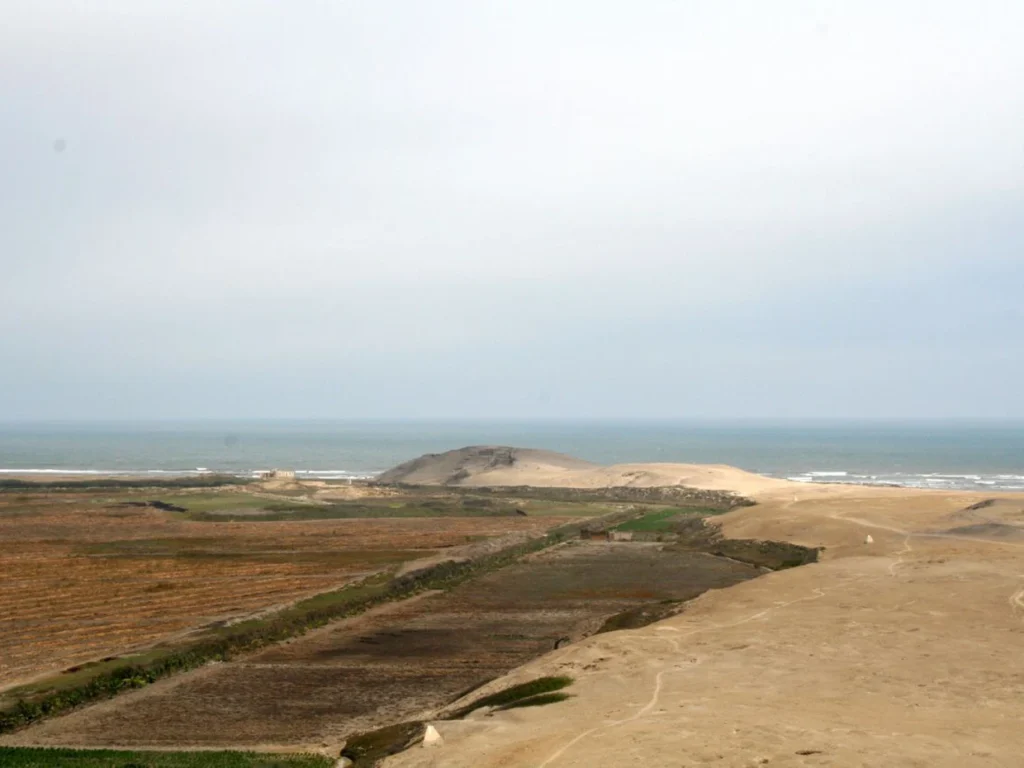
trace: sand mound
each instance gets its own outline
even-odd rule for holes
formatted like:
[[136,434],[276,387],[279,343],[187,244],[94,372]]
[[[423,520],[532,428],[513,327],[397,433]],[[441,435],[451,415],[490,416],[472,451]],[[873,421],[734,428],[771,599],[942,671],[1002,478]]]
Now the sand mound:
[[660,487],[680,485],[705,490],[727,490],[745,494],[789,488],[791,483],[761,476],[728,466],[669,463],[643,463],[602,466],[550,451],[497,446],[473,446],[437,454],[428,454],[389,470],[378,478],[378,482],[432,485],[455,485],[471,487],[492,486],[522,486],[596,488],[631,486],[636,487]]
[[995,539],[1008,539],[1019,540],[1024,539],[1024,528],[1003,523],[991,522],[985,522],[951,528],[943,532],[945,535]]
[[282,479],[280,480],[270,480],[264,481],[254,484],[259,490],[269,492],[308,490],[310,487],[295,479]]
[[[595,467],[592,463],[554,452],[549,451],[502,446],[470,446],[437,454],[427,454],[398,466],[384,473],[377,478],[381,483],[401,483],[425,485],[483,485],[474,481],[477,477],[492,473],[513,470],[517,473],[559,473]],[[526,482],[513,483],[521,486]]]

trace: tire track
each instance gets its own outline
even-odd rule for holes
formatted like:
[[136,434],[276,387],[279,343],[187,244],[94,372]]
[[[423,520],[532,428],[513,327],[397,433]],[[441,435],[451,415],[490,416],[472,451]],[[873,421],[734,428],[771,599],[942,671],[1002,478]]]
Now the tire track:
[[1007,598],[1012,612],[1016,617],[1019,613],[1024,613],[1024,587],[1022,587]]
[[912,550],[910,543],[911,534],[907,534],[903,543],[903,549],[896,553],[894,561],[889,565],[888,569],[890,576],[895,577],[897,567],[904,564],[904,556],[910,553]]
[[[1024,547],[1023,543],[962,536],[955,534],[936,532],[912,532],[892,526],[876,523],[858,518],[849,517],[837,514],[828,516],[835,520],[844,521],[869,527],[904,534],[903,549],[896,553],[896,559],[890,564],[888,569],[891,576],[896,577],[896,568],[904,563],[904,556],[913,551],[909,541],[914,537],[946,539],[1019,548]],[[1024,613],[1024,587],[1020,587],[1006,599],[1014,617]]]
[[[679,664],[673,669],[663,669],[656,673],[651,698],[644,706],[631,716],[620,720],[612,721],[579,733],[541,763],[537,768],[546,768],[560,758],[576,744],[598,732],[634,722],[650,714],[658,705],[663,687],[664,675],[692,668],[699,665],[699,661],[683,667]],[[778,603],[738,621],[704,626],[685,633],[676,638],[658,637],[643,637],[629,638],[641,642],[650,640],[670,642],[678,653],[682,653],[680,641],[704,632],[740,626],[759,619],[773,612],[797,603],[820,599],[827,593],[815,587],[811,596]]]

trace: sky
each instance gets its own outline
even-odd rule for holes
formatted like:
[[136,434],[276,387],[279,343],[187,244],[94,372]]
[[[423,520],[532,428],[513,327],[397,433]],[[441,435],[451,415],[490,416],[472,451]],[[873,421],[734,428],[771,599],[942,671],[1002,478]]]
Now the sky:
[[5,0],[0,7],[0,420],[71,419],[440,417],[481,418],[1022,418],[1024,375],[1024,5],[1018,2],[721,0],[432,2]]

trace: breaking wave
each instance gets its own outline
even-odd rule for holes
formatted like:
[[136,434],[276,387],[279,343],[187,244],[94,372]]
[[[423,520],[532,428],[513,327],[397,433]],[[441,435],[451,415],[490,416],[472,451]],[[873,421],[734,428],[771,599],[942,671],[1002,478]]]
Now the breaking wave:
[[1024,490],[1024,475],[1010,474],[903,473],[899,472],[870,474],[845,471],[807,471],[782,476],[791,481],[806,483],[823,483],[880,486],[891,486],[956,490],[968,490],[980,488],[1011,491]]

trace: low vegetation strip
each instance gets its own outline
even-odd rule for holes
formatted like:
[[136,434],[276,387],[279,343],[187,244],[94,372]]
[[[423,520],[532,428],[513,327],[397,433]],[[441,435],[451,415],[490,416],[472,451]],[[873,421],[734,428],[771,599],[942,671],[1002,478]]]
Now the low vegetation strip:
[[497,710],[502,711],[519,708],[542,706],[564,701],[572,697],[571,695],[563,692],[555,692],[551,693],[547,693],[516,700],[497,707]]
[[702,517],[683,518],[676,526],[676,531],[679,535],[678,542],[673,548],[684,551],[700,551],[719,557],[723,557],[757,567],[772,570],[781,570],[817,562],[820,549],[784,542],[747,539],[730,539],[723,536],[719,526],[708,522]]
[[[756,504],[753,500],[725,491],[699,489],[682,486],[615,486],[599,488],[543,487],[525,486],[445,487],[445,492],[479,496],[516,497],[526,499],[542,499],[547,501],[584,502],[607,502],[653,504],[671,504],[677,506],[695,506],[712,508],[721,511]],[[437,492],[437,487],[398,483],[391,484],[371,483],[369,485],[423,492]]]
[[425,590],[447,590],[479,574],[503,567],[530,553],[547,548],[579,533],[583,525],[590,529],[618,524],[637,512],[618,512],[598,520],[588,520],[561,526],[542,536],[469,561],[446,561],[425,569],[393,577],[375,577],[337,591],[322,594],[269,616],[215,629],[192,644],[160,651],[142,661],[103,665],[95,676],[77,674],[74,683],[62,686],[59,677],[51,687],[35,686],[12,706],[0,711],[0,733],[13,731],[45,718],[152,683],[167,676],[192,669],[212,661],[225,661],[301,634],[339,619],[356,615],[376,606],[410,597]]
[[[351,761],[354,768],[374,768],[385,758],[402,752],[422,742],[427,724],[422,721],[406,721],[374,730],[352,735],[347,741],[341,755]],[[573,678],[564,676],[538,678],[483,697],[466,706],[454,711],[446,720],[460,719],[474,711],[484,708],[503,710],[521,707],[540,706],[566,700],[571,696],[561,691],[573,683]]]
[[276,754],[228,751],[206,751],[172,752],[103,750],[85,750],[54,748],[40,748],[0,747],[0,764],[6,768],[329,768],[335,763],[332,759],[321,755],[303,754]]
[[526,702],[544,695],[545,699],[535,703],[540,704],[563,700],[567,694],[554,698],[550,696],[553,692],[562,690],[572,684],[574,678],[566,676],[552,676],[539,678],[525,683],[519,684],[483,697],[469,704],[454,711],[447,719],[460,719],[479,709],[488,708],[508,709],[514,706],[531,706]]
[[635,607],[608,617],[595,634],[628,629],[637,629],[672,616],[678,612],[685,601],[671,600],[664,600],[657,603],[647,604]]
[[422,740],[425,730],[425,724],[421,721],[409,721],[395,724],[371,731],[354,735],[348,739],[341,753],[342,758],[349,760],[353,768],[374,768],[381,760],[404,751]]
[[724,513],[726,510],[716,508],[698,507],[681,508],[677,506],[648,513],[615,527],[616,531],[645,532],[660,532],[671,531],[680,520],[688,516],[711,516]]

